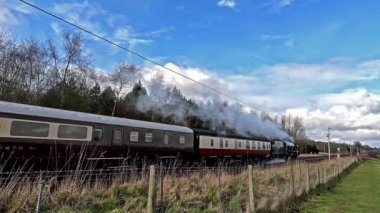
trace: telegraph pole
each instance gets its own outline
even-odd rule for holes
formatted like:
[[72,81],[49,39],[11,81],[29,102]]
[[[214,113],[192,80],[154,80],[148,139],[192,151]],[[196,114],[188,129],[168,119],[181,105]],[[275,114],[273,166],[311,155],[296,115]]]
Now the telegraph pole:
[[330,130],[333,128],[328,127],[328,132],[327,136],[328,142],[328,151],[329,161],[331,159],[330,146]]
[[350,138],[350,156],[352,156],[352,140]]
[[359,156],[359,146],[356,146],[357,156]]

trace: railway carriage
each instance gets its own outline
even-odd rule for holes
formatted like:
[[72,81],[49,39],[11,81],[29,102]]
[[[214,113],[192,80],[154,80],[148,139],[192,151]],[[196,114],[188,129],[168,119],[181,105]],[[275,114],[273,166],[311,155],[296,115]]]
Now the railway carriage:
[[75,112],[28,105],[3,102],[0,101],[0,152],[4,153],[3,157],[22,158],[34,157],[35,158],[42,158],[60,155],[62,158],[68,151],[75,152],[84,147],[88,149],[96,150],[97,154],[101,153],[101,157],[123,157],[137,155],[150,157],[170,155],[175,156],[179,153],[185,156],[194,154],[193,132],[190,128],[179,126],[127,119],[96,115],[85,113]]
[[230,157],[235,156],[240,157],[247,156],[262,157],[266,157],[270,156],[271,152],[271,143],[268,139],[257,137],[244,137],[236,135],[224,134],[218,133],[214,131],[210,131],[195,129],[194,132],[195,142],[199,148],[198,152],[201,157]]
[[260,160],[275,157],[281,157],[298,156],[297,148],[292,142],[279,140],[271,140],[260,137],[244,137],[236,135],[223,134],[219,132],[194,129],[181,126],[172,125],[136,120],[83,113],[0,101],[0,152],[3,159],[15,158],[20,159],[68,159],[79,155],[81,151],[86,150],[86,158],[103,159],[124,159],[128,157],[145,157],[153,159],[160,157],[166,157],[173,158],[178,157],[189,160],[196,160],[212,158],[237,158],[253,160]]

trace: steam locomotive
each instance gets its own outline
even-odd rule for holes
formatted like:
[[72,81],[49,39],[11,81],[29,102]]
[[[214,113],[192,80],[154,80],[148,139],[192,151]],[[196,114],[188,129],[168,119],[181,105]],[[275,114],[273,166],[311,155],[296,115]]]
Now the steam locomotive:
[[70,158],[69,153],[77,153],[85,147],[89,150],[96,151],[95,158],[124,158],[132,156],[137,156],[149,158],[166,157],[177,157],[190,160],[220,158],[235,158],[252,160],[262,160],[276,157],[285,158],[296,158],[298,153],[296,145],[292,141],[272,140],[261,137],[248,137],[236,135],[221,134],[217,132],[196,129],[180,126],[98,115],[43,107],[21,104],[0,101],[0,151],[3,159],[25,159],[32,158],[39,159],[62,158]]

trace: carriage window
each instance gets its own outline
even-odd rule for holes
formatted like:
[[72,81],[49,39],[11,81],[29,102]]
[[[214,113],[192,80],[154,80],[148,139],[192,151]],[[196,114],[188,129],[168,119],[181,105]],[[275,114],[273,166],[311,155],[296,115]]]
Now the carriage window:
[[116,144],[120,144],[122,141],[122,131],[118,129],[114,130],[113,131],[113,143]]
[[102,140],[102,131],[103,133],[102,129],[94,129],[93,136],[93,141],[96,142],[101,142]]
[[239,148],[243,147],[242,146],[242,144],[240,140],[239,142]]
[[214,145],[214,141],[215,140],[211,139],[211,147],[215,146]]
[[169,135],[168,134],[164,134],[164,144],[169,144]]
[[59,125],[58,130],[58,138],[62,138],[77,139],[86,139],[87,137],[87,127],[81,126],[63,125]]
[[225,147],[228,147],[228,140],[226,140],[225,143]]
[[246,149],[250,149],[250,141],[246,141]]
[[185,136],[180,136],[179,139],[179,144],[185,144]]
[[237,141],[238,140],[233,141],[236,142],[234,144],[235,148],[236,150],[238,145]]
[[32,122],[20,121],[12,121],[10,133],[10,135],[15,136],[21,136],[40,137],[48,137],[49,131],[49,124],[43,123]]
[[153,134],[154,133],[149,132],[145,133],[145,142],[148,142],[149,143],[153,141]]
[[130,134],[130,142],[138,142],[138,139],[139,135],[138,131],[131,131]]
[[224,139],[220,138],[220,145],[219,143],[221,149],[222,147],[223,149],[223,140]]

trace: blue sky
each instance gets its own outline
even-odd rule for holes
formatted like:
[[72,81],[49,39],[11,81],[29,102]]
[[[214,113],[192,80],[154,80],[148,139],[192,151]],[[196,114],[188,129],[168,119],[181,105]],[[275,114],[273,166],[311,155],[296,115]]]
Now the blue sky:
[[[87,27],[115,40],[125,41],[132,38],[141,40],[132,48],[153,58],[160,58],[164,62],[173,62],[199,66],[224,72],[244,72],[258,66],[287,62],[310,63],[319,63],[336,58],[349,58],[353,60],[366,60],[380,57],[380,48],[373,44],[380,43],[380,28],[376,25],[380,17],[380,3],[372,0],[348,0],[340,1],[318,0],[256,0],[236,1],[233,7],[218,5],[218,1],[127,1],[115,0],[113,1],[32,1],[37,5],[70,20],[78,21],[80,25]],[[16,33],[39,36],[55,36],[55,32],[51,28],[52,22],[57,23],[62,28],[68,28],[64,24],[26,6],[21,7],[30,14],[16,14],[22,17],[20,27],[16,28]],[[124,52],[107,51],[98,41],[88,43],[96,53],[101,49],[103,54],[99,57],[104,58],[105,54],[111,59],[119,58],[123,60],[126,56]],[[100,66],[105,66],[100,60],[96,60]],[[114,37],[119,31],[119,38]],[[15,5],[21,4],[17,0]],[[78,19],[74,18],[76,14]]]
[[[303,116],[312,138],[321,138],[328,125],[342,129],[335,140],[347,140],[355,137],[369,142],[378,141],[380,137],[380,121],[380,24],[380,2],[373,0],[228,0],[158,1],[117,0],[109,1],[41,1],[33,0],[32,3],[90,30],[100,34],[120,44],[205,83],[213,82],[212,86],[245,100],[259,109],[279,114],[292,113]],[[0,1],[0,25],[9,28],[17,37],[56,38],[63,29],[71,29],[67,25],[15,0]],[[88,36],[87,46],[94,59],[95,65],[98,69],[112,71],[114,64],[122,60],[148,67],[153,71],[155,68],[134,56]],[[199,97],[199,90],[194,90],[194,86],[176,78],[175,82],[188,97]],[[337,118],[343,117],[341,113],[346,113],[342,122],[336,122]],[[172,76],[166,78],[173,80]]]

